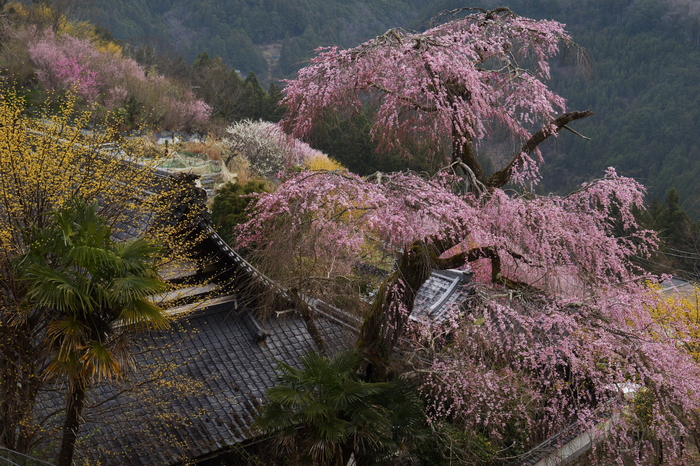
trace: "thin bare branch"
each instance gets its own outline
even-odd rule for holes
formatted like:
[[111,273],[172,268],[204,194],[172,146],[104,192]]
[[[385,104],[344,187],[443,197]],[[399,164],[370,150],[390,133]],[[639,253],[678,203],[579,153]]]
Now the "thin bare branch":
[[509,182],[515,170],[521,168],[524,160],[523,155],[530,155],[537,149],[539,145],[551,136],[559,132],[571,122],[593,115],[593,111],[587,110],[582,112],[577,111],[566,113],[560,116],[531,136],[529,140],[525,143],[507,166],[503,169],[493,174],[487,181],[486,185],[490,188],[500,188]]

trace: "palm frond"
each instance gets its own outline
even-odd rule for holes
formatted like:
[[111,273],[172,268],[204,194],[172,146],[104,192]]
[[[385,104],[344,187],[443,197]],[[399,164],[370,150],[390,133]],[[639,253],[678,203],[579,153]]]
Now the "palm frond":
[[361,364],[363,360],[362,356],[358,351],[353,349],[353,350],[341,352],[337,353],[328,363],[329,370],[337,374],[350,374],[357,370],[357,369]]
[[351,430],[351,426],[348,421],[335,417],[329,417],[323,421],[313,426],[312,431],[314,432],[314,436],[320,438],[324,439],[327,443],[332,444],[340,443],[346,441]]
[[144,258],[152,258],[164,252],[162,247],[145,238],[138,238],[120,244],[116,249],[117,255],[125,261],[130,261],[143,263]]
[[90,377],[99,379],[117,377],[121,376],[121,367],[118,360],[107,346],[98,341],[93,340],[88,343],[87,350],[81,358],[81,362]]
[[82,322],[78,320],[73,316],[71,316],[64,319],[51,321],[48,326],[47,331],[47,338],[51,346],[53,346],[58,342],[61,347],[76,348],[81,347],[84,334],[84,326]]
[[167,290],[167,285],[161,280],[155,278],[133,275],[114,278],[110,285],[111,291],[119,301],[124,303],[134,299],[143,299],[149,296]]
[[273,401],[266,405],[265,408],[258,417],[252,427],[259,433],[263,435],[269,435],[280,434],[290,428],[296,426],[297,422],[291,411],[279,403]]
[[352,380],[347,380],[342,383],[338,390],[331,391],[328,395],[328,402],[332,404],[335,409],[344,409],[356,403],[369,398],[375,395],[379,395],[392,386],[390,383],[370,383]]
[[295,409],[310,403],[313,398],[313,393],[303,390],[298,390],[296,387],[287,385],[277,385],[268,390],[267,395],[270,400],[286,408]]
[[117,267],[119,263],[118,258],[114,252],[98,246],[84,245],[74,245],[67,254],[67,260],[70,264],[88,269],[98,266],[103,270],[107,269],[111,270]]
[[122,333],[117,336],[111,344],[112,352],[114,356],[120,363],[122,374],[123,374],[130,369],[135,369],[135,359],[129,347],[129,341],[127,337],[127,333]]
[[119,320],[125,324],[134,326],[138,328],[144,327],[149,329],[160,330],[167,328],[169,325],[169,321],[161,308],[155,304],[145,299],[134,299],[123,306],[119,315]]
[[338,462],[349,449],[354,451],[359,464],[379,464],[396,455],[406,441],[419,438],[412,431],[420,431],[424,421],[411,406],[398,408],[402,396],[410,403],[416,403],[422,414],[422,405],[418,396],[411,393],[409,385],[392,394],[400,382],[369,383],[359,379],[358,370],[364,358],[356,350],[342,352],[330,359],[316,353],[305,354],[301,359],[301,370],[281,363],[278,367],[278,384],[266,393],[271,402],[264,407],[256,423],[260,432],[277,437],[280,444],[293,442],[295,449],[301,453],[301,459],[306,458],[314,464],[326,464]]
[[30,265],[25,272],[25,279],[29,284],[30,288],[28,297],[38,305],[50,307],[62,312],[74,312],[80,309],[90,312],[95,308],[95,302],[91,297],[78,287],[70,275],[60,271],[38,265]]
[[66,375],[70,381],[72,379],[78,380],[82,379],[83,375],[82,366],[80,359],[80,354],[75,349],[70,349],[66,351],[57,353],[54,358],[48,366],[45,372],[49,377],[53,377],[62,375]]
[[319,401],[313,401],[313,402],[303,407],[297,411],[298,418],[308,424],[316,426],[321,425],[329,420],[335,414],[332,408],[324,403]]

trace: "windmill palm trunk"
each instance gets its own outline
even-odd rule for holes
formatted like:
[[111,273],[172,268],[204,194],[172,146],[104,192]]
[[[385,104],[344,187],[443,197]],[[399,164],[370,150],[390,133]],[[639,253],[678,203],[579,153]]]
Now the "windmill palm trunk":
[[86,390],[85,385],[79,382],[75,382],[70,384],[67,396],[67,402],[66,417],[63,428],[63,433],[61,447],[57,462],[57,466],[70,466],[72,462],[75,446],[81,423],[81,416],[84,405]]

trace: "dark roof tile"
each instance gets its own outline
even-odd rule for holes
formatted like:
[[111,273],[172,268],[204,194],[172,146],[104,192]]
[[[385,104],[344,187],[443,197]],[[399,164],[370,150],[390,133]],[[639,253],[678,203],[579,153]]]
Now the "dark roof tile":
[[[260,400],[275,381],[277,360],[297,366],[301,355],[315,348],[301,318],[289,313],[278,319],[273,317],[263,323],[269,335],[263,344],[256,343],[253,333],[240,314],[232,316],[228,303],[179,320],[169,331],[136,335],[133,348],[152,348],[137,355],[137,367],[172,364],[177,367],[162,381],[166,387],[155,384],[144,389],[142,395],[126,393],[104,402],[95,412],[86,412],[81,451],[92,460],[104,464],[128,464],[135,465],[166,464],[211,453],[243,441],[260,405]],[[317,319],[327,344],[333,351],[352,345],[353,338],[344,327],[320,314]],[[89,393],[89,404],[101,403],[115,394],[115,385],[102,384]],[[42,398],[44,408],[61,404],[60,395]],[[197,385],[181,391],[176,386],[182,383],[182,377],[188,378]],[[145,381],[147,373],[138,373],[132,378]]]

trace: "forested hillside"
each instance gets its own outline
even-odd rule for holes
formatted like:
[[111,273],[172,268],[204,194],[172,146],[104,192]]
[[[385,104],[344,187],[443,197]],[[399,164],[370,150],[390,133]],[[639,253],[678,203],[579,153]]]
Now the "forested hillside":
[[116,125],[123,131],[141,128],[205,132],[210,123],[211,108],[204,100],[196,98],[189,83],[167,77],[156,70],[139,65],[136,61],[124,55],[120,45],[112,41],[108,34],[90,23],[69,19],[60,8],[42,4],[34,4],[28,7],[15,3],[0,6],[0,89],[5,93],[11,90],[23,96],[28,114],[39,115],[46,104],[54,106],[66,98],[71,99],[83,110],[89,110],[91,123]]
[[418,0],[361,0],[355,1],[329,0],[234,0],[223,2],[213,2],[209,0],[99,0],[93,16],[94,21],[110,29],[115,37],[136,44],[147,42],[159,44],[161,49],[174,51],[190,62],[201,52],[206,51],[212,56],[220,56],[225,63],[244,72],[251,70],[261,76],[270,71],[274,76],[289,75],[299,69],[315,47],[333,44],[352,46],[396,25],[405,24],[416,16],[422,2]]

